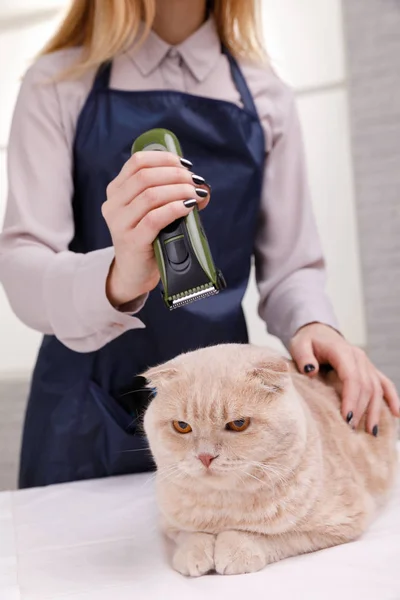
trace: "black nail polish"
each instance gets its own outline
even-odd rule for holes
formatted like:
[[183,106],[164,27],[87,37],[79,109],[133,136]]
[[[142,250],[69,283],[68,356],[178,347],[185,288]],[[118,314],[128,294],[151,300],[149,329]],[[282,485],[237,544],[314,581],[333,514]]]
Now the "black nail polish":
[[307,374],[312,372],[315,371],[315,366],[311,364],[306,364],[304,368],[304,372]]
[[378,427],[379,426],[375,425],[372,430],[372,433],[374,437],[377,437],[378,435]]
[[198,175],[194,174],[192,174],[192,178],[193,182],[197,185],[205,185],[205,183],[206,183],[204,178]]
[[184,201],[183,202],[183,203],[186,208],[190,208],[194,207],[197,203],[197,200],[195,199],[189,199]]
[[180,158],[180,161],[182,165],[183,166],[189,169],[189,168],[193,167],[193,163],[190,161],[184,158]]
[[352,421],[353,417],[353,412],[351,411],[349,411],[346,418],[347,423],[350,423]]
[[203,188],[195,188],[196,195],[200,197],[201,198],[206,198],[208,196],[208,192],[207,191],[202,189]]

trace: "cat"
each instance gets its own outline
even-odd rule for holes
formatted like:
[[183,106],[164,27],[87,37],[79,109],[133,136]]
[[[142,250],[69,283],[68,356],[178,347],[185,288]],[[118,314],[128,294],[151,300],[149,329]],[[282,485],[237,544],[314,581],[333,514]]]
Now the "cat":
[[255,572],[278,560],[352,541],[365,531],[378,507],[391,490],[396,469],[396,422],[383,402],[377,438],[365,432],[364,419],[355,432],[340,415],[340,397],[333,382],[328,383],[321,378],[312,380],[298,373],[290,362],[267,349],[246,345],[231,344],[211,347],[184,354],[160,366],[151,369],[144,375],[157,392],[144,417],[144,427],[157,468],[156,487],[163,532],[176,543],[172,566],[185,576],[200,576],[212,571],[222,574],[238,574]]

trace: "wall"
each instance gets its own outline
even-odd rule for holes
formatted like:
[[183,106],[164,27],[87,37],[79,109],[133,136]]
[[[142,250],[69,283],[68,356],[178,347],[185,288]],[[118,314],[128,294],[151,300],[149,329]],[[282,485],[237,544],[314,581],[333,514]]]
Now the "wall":
[[[296,90],[299,110],[304,132],[313,203],[329,267],[328,287],[344,332],[354,343],[365,345],[365,334],[355,211],[348,117],[348,92],[346,86],[341,7],[340,0],[262,0],[263,11],[262,18],[270,55],[277,70]],[[1,163],[0,218],[5,205],[6,187],[4,167],[6,146],[11,115],[19,84],[19,79],[29,61],[53,30],[58,19],[55,7],[63,5],[63,0],[2,0],[0,11],[0,131]],[[7,304],[4,294],[0,289],[0,377],[29,372],[33,364],[40,336],[26,328],[17,321]],[[281,345],[267,336],[264,323],[257,317],[257,292],[252,278],[245,300],[245,308],[252,342]]]
[[400,390],[400,155],[400,2],[396,0],[353,0],[344,4],[350,88],[352,132],[359,225],[362,254],[362,262],[368,331],[368,346],[373,361],[392,378]]

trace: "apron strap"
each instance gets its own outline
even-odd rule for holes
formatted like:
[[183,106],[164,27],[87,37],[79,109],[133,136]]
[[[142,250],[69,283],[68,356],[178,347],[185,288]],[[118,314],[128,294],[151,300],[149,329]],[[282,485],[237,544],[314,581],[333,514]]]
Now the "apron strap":
[[96,74],[92,89],[94,92],[108,89],[110,81],[112,65],[112,61],[108,61],[108,62],[101,64]]
[[226,56],[229,62],[232,76],[233,80],[240,95],[243,103],[244,108],[258,117],[257,110],[253,98],[246,81],[241,70],[237,61],[229,51],[226,47],[222,46],[222,51]]

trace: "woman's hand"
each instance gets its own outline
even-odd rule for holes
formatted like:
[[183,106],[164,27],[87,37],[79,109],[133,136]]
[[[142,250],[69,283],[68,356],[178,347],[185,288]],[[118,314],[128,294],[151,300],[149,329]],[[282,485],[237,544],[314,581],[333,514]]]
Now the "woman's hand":
[[394,385],[386,376],[376,369],[362,350],[349,344],[338,332],[328,326],[316,322],[300,329],[292,339],[290,347],[290,351],[299,371],[312,377],[318,373],[319,365],[328,364],[334,368],[342,385],[342,416],[352,426],[357,427],[362,417],[366,413],[366,430],[377,437],[381,403],[385,399],[395,417],[400,417],[399,398]]
[[209,188],[202,177],[195,175],[188,170],[192,163],[168,152],[147,151],[136,153],[127,161],[119,174],[107,187],[107,200],[102,207],[102,213],[110,230],[115,251],[115,258],[109,272],[107,283],[107,296],[112,305],[119,306],[131,301],[155,288],[160,278],[152,244],[161,230],[178,218],[187,216],[196,204],[202,209],[207,205],[210,197]]

